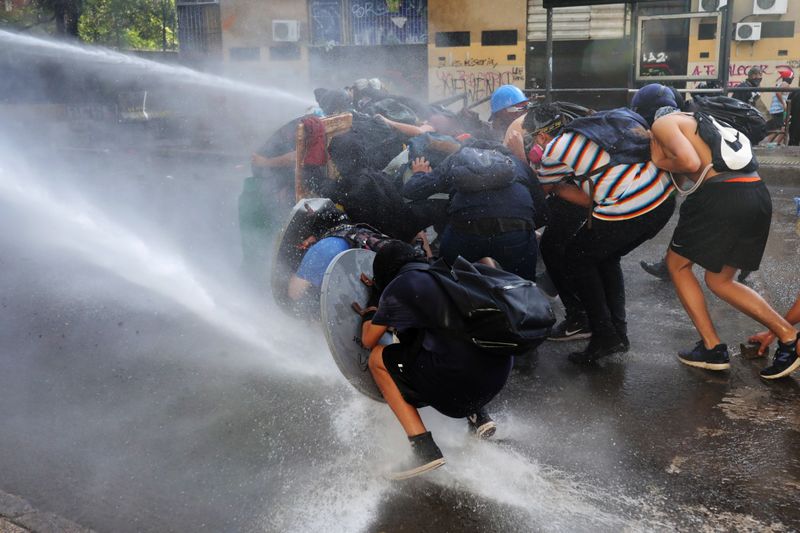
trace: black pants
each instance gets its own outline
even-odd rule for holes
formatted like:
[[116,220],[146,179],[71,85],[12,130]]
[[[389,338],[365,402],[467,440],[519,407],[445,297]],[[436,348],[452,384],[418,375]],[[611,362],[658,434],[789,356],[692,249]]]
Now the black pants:
[[670,197],[656,209],[632,219],[611,222],[595,219],[590,230],[585,224],[565,246],[566,279],[574,286],[587,314],[593,335],[604,337],[627,334],[626,323],[624,280],[620,263],[621,258],[658,233],[666,224],[672,215],[675,207],[675,197]]
[[574,286],[566,276],[566,267],[565,254],[567,245],[587,218],[588,212],[587,208],[579,206],[555,196],[551,196],[546,200],[549,211],[548,223],[539,243],[540,251],[549,276],[558,292],[560,298],[564,306],[567,319],[576,321],[585,319],[585,311],[579,299]]

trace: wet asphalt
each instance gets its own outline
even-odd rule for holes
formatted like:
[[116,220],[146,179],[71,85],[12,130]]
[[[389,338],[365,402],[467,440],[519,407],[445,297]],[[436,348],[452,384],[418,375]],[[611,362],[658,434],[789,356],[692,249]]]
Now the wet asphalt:
[[[582,343],[544,343],[536,355],[519,362],[505,390],[489,406],[499,425],[496,443],[472,442],[463,424],[424,410],[422,415],[449,461],[441,470],[401,484],[384,481],[380,472],[407,452],[402,433],[385,406],[359,396],[335,370],[318,331],[284,319],[260,294],[235,280],[239,260],[236,200],[244,171],[226,163],[195,163],[165,170],[162,161],[139,160],[135,166],[105,156],[85,156],[79,167],[93,198],[125,227],[160,232],[177,252],[227,290],[214,293],[216,305],[244,310],[236,316],[259,329],[269,348],[247,340],[148,286],[147,277],[132,281],[71,249],[40,243],[24,204],[6,205],[0,212],[4,230],[0,241],[0,489],[97,531],[440,531],[799,530],[800,521],[800,375],[767,384],[757,374],[767,361],[739,358],[737,344],[761,327],[713,297],[709,298],[712,316],[732,352],[731,371],[711,372],[685,367],[674,356],[698,338],[669,284],[650,277],[637,266],[640,259],[654,260],[664,253],[673,224],[623,260],[627,289],[631,351],[582,369],[568,363],[565,356]],[[762,268],[747,281],[784,313],[800,289],[800,242],[793,198],[800,195],[800,186],[774,185],[774,223]],[[63,230],[57,219],[38,218],[53,233]]]

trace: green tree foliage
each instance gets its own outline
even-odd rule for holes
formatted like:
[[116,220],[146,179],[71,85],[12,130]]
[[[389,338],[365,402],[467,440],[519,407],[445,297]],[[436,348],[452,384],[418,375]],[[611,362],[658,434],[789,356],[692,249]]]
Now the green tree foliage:
[[78,21],[81,14],[83,0],[31,0],[26,4],[18,5],[10,11],[0,10],[0,26],[9,26],[19,30],[30,30],[34,28],[41,31],[63,35],[78,36]]
[[87,42],[123,49],[165,49],[173,50],[177,48],[176,29],[176,9],[174,0],[83,0],[83,12],[78,25],[78,33],[81,39]]

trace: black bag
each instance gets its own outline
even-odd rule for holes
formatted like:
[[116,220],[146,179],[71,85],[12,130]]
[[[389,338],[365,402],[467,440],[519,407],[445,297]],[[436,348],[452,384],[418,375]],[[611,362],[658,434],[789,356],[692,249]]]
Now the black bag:
[[753,106],[737,99],[725,96],[699,97],[694,101],[695,111],[700,111],[712,116],[719,121],[743,133],[754,147],[767,135],[767,122],[761,113]]
[[425,263],[410,263],[401,268],[400,273],[410,270],[422,270],[431,274],[453,303],[455,315],[442,317],[440,322],[447,331],[476,345],[488,354],[521,356],[528,353],[546,339],[556,320],[548,300],[535,283],[513,274],[478,263],[471,263],[459,255],[451,266],[442,258],[429,265]]

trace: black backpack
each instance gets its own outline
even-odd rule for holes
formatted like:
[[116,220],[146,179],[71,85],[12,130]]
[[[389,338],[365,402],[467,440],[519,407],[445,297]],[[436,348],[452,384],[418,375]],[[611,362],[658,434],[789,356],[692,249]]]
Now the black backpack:
[[544,341],[556,320],[548,300],[535,283],[513,274],[478,263],[471,263],[459,255],[451,266],[442,258],[432,264],[412,262],[402,267],[400,273],[411,270],[427,271],[448,296],[453,304],[455,316],[441,317],[440,322],[448,332],[472,343],[491,355],[525,355]]
[[756,146],[767,135],[767,123],[762,114],[753,106],[737,99],[725,96],[712,96],[710,97],[699,97],[694,101],[695,112],[699,111],[714,117],[718,121],[743,133],[750,141],[751,145]]

